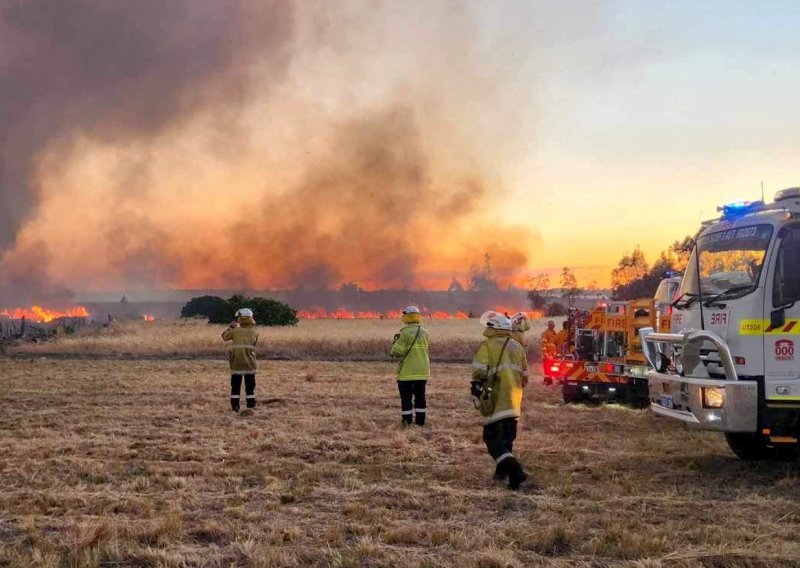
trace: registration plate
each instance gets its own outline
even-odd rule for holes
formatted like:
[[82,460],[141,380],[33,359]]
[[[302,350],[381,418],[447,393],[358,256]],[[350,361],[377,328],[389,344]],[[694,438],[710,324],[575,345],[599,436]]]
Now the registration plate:
[[596,365],[586,365],[586,368],[587,372],[591,372],[593,373],[598,371],[598,366]]
[[674,405],[673,400],[671,396],[659,396],[656,403],[665,408],[670,409],[674,409]]

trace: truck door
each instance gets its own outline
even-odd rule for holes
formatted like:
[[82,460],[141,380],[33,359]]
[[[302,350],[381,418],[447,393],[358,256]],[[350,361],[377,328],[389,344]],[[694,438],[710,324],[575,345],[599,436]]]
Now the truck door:
[[[767,399],[780,400],[800,400],[800,225],[790,225],[780,229],[777,253],[774,256],[771,280],[767,280],[767,288],[765,292],[764,348],[765,368],[765,395]],[[770,313],[781,308],[785,316],[783,325],[770,326]]]

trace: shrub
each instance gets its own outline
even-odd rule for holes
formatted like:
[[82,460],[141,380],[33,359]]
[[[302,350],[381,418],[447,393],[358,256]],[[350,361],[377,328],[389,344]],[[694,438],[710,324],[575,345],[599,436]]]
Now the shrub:
[[199,315],[207,317],[210,323],[228,323],[232,321],[237,310],[247,307],[252,310],[257,324],[268,326],[277,326],[294,325],[298,322],[297,313],[292,307],[284,303],[272,299],[257,297],[251,298],[241,295],[235,295],[227,300],[213,296],[204,296],[191,299],[182,309],[181,317],[191,317]]
[[225,308],[228,302],[222,298],[216,296],[207,295],[193,298],[181,309],[181,317],[191,317],[202,316],[210,319],[219,311]]
[[236,310],[246,307],[253,311],[255,320],[259,325],[272,326],[277,326],[296,325],[298,322],[297,311],[287,304],[273,299],[257,297],[249,298],[237,295],[229,299],[228,304],[233,307],[230,313],[230,317],[222,321],[212,322],[213,323],[225,323],[232,320]]
[[553,302],[548,305],[547,315],[551,317],[558,317],[567,315],[567,309],[562,303],[558,302]]

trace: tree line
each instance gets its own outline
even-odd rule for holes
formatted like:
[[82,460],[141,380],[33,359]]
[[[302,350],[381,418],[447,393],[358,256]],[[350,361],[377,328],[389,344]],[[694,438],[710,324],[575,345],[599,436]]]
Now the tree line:
[[[676,240],[666,249],[661,252],[651,267],[639,245],[629,252],[625,253],[611,273],[611,299],[616,300],[627,300],[652,297],[662,279],[671,273],[683,273],[695,242],[689,235],[680,240]],[[584,286],[579,285],[573,271],[568,267],[563,267],[558,279],[561,291],[557,297],[552,289],[550,276],[545,273],[535,274],[529,281],[528,297],[532,308],[543,311],[547,316],[561,316],[566,314],[569,308],[574,307],[576,298],[599,289],[595,280]]]

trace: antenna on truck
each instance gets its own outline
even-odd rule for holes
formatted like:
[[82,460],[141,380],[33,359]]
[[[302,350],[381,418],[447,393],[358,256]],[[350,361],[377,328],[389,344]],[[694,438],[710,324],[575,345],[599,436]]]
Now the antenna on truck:
[[704,330],[704,313],[703,308],[702,285],[700,267],[700,261],[699,257],[700,253],[699,246],[699,238],[695,238],[695,257],[696,269],[698,285],[698,299],[700,311],[700,316],[701,330]]

